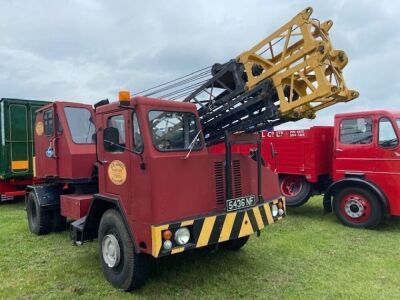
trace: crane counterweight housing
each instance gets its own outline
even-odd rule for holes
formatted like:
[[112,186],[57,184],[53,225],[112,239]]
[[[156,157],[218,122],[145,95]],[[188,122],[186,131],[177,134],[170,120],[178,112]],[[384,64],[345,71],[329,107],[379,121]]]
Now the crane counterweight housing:
[[359,93],[347,88],[342,72],[348,61],[345,51],[335,49],[330,41],[329,31],[334,23],[330,20],[324,22],[311,18],[312,8],[308,7],[267,37],[248,50],[224,64],[215,64],[210,68],[203,69],[160,86],[164,88],[153,90],[146,95],[157,96],[161,98],[173,100],[182,99],[187,102],[191,102],[197,105],[206,140],[209,145],[220,142],[224,137],[225,132],[253,132],[269,128],[290,121],[298,120],[304,118],[313,119],[317,111],[340,102],[347,102],[358,97]]

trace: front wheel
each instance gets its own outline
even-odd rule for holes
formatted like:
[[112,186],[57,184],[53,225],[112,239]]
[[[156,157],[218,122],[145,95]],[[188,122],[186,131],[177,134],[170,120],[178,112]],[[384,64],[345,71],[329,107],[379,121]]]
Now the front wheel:
[[375,195],[366,189],[349,187],[340,191],[334,196],[333,203],[333,208],[336,216],[342,223],[348,226],[362,228],[375,228],[380,224],[383,218],[383,212],[381,204]]
[[148,258],[143,254],[136,253],[136,249],[127,229],[119,212],[113,209],[105,211],[102,217],[100,223],[98,235],[100,256],[103,272],[107,280],[115,287],[128,291],[138,288],[143,285],[148,276],[149,270],[149,263]]
[[304,204],[308,201],[311,196],[312,192],[312,187],[310,183],[302,176],[294,175],[283,175],[280,180],[280,187],[282,195],[286,198],[286,206],[291,207],[296,207],[300,206]]

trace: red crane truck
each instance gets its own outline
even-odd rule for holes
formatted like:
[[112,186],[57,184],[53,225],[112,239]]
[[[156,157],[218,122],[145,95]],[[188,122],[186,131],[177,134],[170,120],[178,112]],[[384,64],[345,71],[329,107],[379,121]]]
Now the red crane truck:
[[[324,194],[324,206],[326,211],[334,211],[339,220],[346,225],[372,228],[378,226],[385,215],[400,216],[400,146],[399,142],[400,134],[400,112],[379,110],[373,111],[337,114],[335,118],[334,126],[317,126],[303,130],[277,130],[263,133],[263,157],[271,168],[279,174],[281,192],[286,198],[286,206],[299,206],[307,202],[311,195],[318,194]],[[239,151],[249,151],[243,148]]]
[[[341,71],[349,61],[344,51],[333,49],[328,32],[333,23],[329,20],[324,22],[311,18],[312,8],[307,8],[290,21],[236,59],[204,69],[145,91],[145,95],[132,98],[126,93],[121,93],[120,103],[99,102],[94,106],[68,102],[55,102],[39,110],[35,129],[36,174],[44,183],[28,187],[26,199],[28,223],[31,231],[40,234],[63,229],[67,218],[75,220],[71,225],[71,236],[75,244],[98,238],[102,268],[106,278],[115,286],[127,290],[141,286],[147,275],[147,260],[149,256],[159,257],[209,245],[217,245],[231,249],[240,249],[247,241],[249,236],[285,216],[285,204],[279,192],[278,176],[262,165],[260,130],[289,121],[315,117],[316,111],[340,102],[345,102],[358,98],[358,93],[347,88]],[[252,156],[231,153],[235,144],[257,144],[257,154]],[[211,153],[210,145],[224,143],[223,153]],[[174,100],[183,98],[183,102],[159,100],[154,97]]]
[[[108,281],[118,288],[129,290],[140,286],[146,278],[148,269],[147,265],[149,256],[157,257],[179,253],[186,250],[217,244],[228,249],[238,249],[246,243],[250,235],[279,220],[285,215],[284,201],[280,196],[277,176],[249,157],[238,154],[210,154],[205,144],[198,117],[196,106],[190,103],[176,102],[141,97],[110,104],[101,103],[94,109],[89,105],[67,102],[53,102],[38,111],[36,126],[36,176],[45,183],[29,186],[26,201],[29,228],[33,233],[41,234],[64,229],[67,219],[77,220],[71,224],[71,234],[75,245],[98,238],[102,269]],[[259,135],[253,134],[240,141],[236,135],[229,139],[230,143],[254,141],[260,143]]]

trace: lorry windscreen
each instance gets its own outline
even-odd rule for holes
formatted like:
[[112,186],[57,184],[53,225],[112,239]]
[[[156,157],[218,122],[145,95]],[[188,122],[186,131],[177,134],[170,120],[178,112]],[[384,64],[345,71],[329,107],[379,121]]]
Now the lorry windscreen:
[[88,109],[80,107],[65,107],[64,110],[66,117],[69,129],[70,129],[72,139],[74,143],[79,144],[91,144],[95,143],[95,126],[92,119],[90,111]]
[[196,150],[201,149],[203,145],[202,139],[200,134],[196,116],[190,112],[182,112],[166,111],[154,110],[149,112],[149,120],[153,143],[156,148],[160,151],[182,151],[190,149]]

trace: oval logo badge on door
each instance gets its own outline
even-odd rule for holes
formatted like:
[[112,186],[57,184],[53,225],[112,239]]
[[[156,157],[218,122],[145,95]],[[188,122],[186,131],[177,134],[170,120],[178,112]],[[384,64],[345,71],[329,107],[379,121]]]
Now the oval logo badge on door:
[[123,185],[126,180],[127,176],[126,167],[124,163],[122,161],[118,160],[113,160],[110,164],[108,168],[108,176],[112,183],[116,185]]

